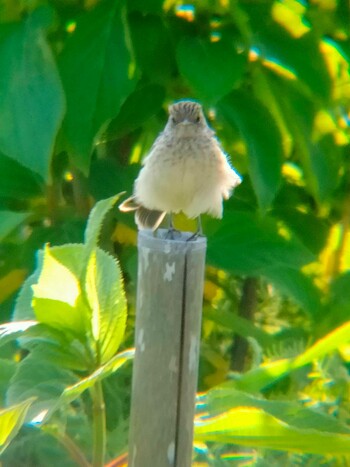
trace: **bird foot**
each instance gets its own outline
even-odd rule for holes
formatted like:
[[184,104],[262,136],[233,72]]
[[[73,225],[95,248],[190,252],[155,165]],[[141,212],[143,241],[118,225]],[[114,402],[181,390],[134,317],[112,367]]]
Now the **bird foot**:
[[172,225],[170,228],[169,226],[167,233],[165,235],[165,239],[175,240],[176,235],[181,235],[181,232],[173,227]]
[[204,237],[203,233],[201,231],[197,231],[191,235],[186,241],[188,242],[191,241],[195,241],[200,237]]

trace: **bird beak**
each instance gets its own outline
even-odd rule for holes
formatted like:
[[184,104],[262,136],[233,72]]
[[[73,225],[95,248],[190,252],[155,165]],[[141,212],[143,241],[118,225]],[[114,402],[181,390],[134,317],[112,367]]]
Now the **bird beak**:
[[191,122],[187,119],[184,120],[180,122],[182,126],[183,125],[186,126],[191,124]]

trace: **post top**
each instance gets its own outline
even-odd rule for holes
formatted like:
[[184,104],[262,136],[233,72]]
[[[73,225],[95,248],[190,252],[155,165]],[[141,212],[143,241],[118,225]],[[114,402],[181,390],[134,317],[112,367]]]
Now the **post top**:
[[189,240],[193,234],[193,232],[184,232],[178,231],[174,232],[174,239],[168,238],[167,239],[168,229],[158,229],[155,233],[150,230],[140,230],[138,234],[138,246],[141,246],[164,251],[175,248],[178,249],[189,249],[193,251],[198,250],[205,250],[206,248],[207,241],[206,237],[200,236],[192,240]]

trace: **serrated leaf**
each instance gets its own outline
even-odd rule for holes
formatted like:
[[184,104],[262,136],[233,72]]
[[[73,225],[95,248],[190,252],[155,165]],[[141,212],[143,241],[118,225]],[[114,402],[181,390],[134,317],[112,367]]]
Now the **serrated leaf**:
[[64,94],[51,50],[46,40],[44,30],[47,26],[47,18],[43,18],[41,8],[35,11],[0,43],[0,67],[2,71],[0,75],[0,113],[2,117],[0,121],[0,151],[9,157],[42,176],[43,180],[48,180],[50,163],[56,136],[62,120],[65,108]]
[[214,233],[208,246],[208,258],[211,263],[221,268],[229,270],[239,274],[255,275],[260,274],[264,275],[265,270],[270,267],[285,267],[297,269],[315,259],[314,255],[296,238],[285,239],[279,232],[278,224],[274,219],[267,216],[261,218],[257,214],[246,212],[231,211],[227,213],[218,230]]
[[[39,264],[34,272],[34,273],[27,277],[22,286],[20,290],[16,300],[15,305],[13,316],[13,321],[33,321],[36,319],[34,311],[32,305],[33,296],[33,292],[32,285],[36,284],[38,280],[40,273]],[[42,257],[42,255],[38,254],[38,258]]]
[[[266,399],[255,397],[252,395],[232,388],[229,383],[225,383],[205,393],[206,407],[210,413],[214,415],[230,409],[242,406],[252,407],[261,409],[273,416],[277,417],[282,421],[297,428],[304,429],[314,429],[321,431],[335,433],[350,434],[350,428],[343,424],[335,417],[310,408],[304,407],[301,402],[295,402]],[[203,395],[201,401],[203,409]]]
[[40,274],[38,278],[38,282],[32,286],[33,292],[33,299],[32,304],[36,317],[39,322],[53,327],[57,329],[68,331],[81,336],[85,336],[86,330],[86,324],[89,314],[81,294],[80,282],[79,281],[80,276],[75,272],[84,266],[81,263],[83,250],[82,245],[67,245],[62,247],[45,248]]
[[128,41],[128,30],[125,15],[124,2],[118,2],[107,0],[98,4],[93,10],[83,15],[77,22],[76,29],[67,43],[60,60],[60,68],[67,99],[67,112],[64,124],[64,131],[72,158],[77,167],[87,175],[89,168],[93,142],[102,125],[118,114],[120,107],[125,99],[135,86],[135,78],[134,65]]
[[126,363],[131,360],[134,356],[134,349],[130,349],[122,352],[116,355],[112,358],[104,365],[99,368],[93,373],[87,377],[82,379],[75,384],[65,389],[60,398],[55,409],[62,405],[68,404],[78,398],[84,391],[93,387],[97,382],[102,380],[115,372]]
[[110,359],[116,352],[121,342],[125,330],[127,311],[126,304],[126,300],[123,287],[121,271],[117,261],[101,249],[97,248],[91,254],[87,267],[85,288],[86,294],[88,300],[92,311],[91,322],[92,336],[95,342],[100,361],[100,363],[104,363]]
[[51,253],[50,249],[46,247],[44,254],[42,269],[37,284],[33,285],[33,308],[38,321],[58,329],[65,330],[84,335],[86,329],[85,324],[84,308],[82,303],[80,285],[77,277],[61,262],[56,259]]
[[102,226],[103,220],[108,212],[112,208],[119,198],[120,194],[111,197],[107,199],[102,200],[96,203],[94,207],[91,211],[88,219],[87,226],[85,232],[85,243],[89,255],[97,245]]
[[8,445],[11,441],[16,435],[23,424],[27,413],[29,408],[33,402],[35,398],[30,398],[18,404],[13,405],[7,408],[0,409],[0,454],[2,454]]
[[320,431],[316,429],[300,429],[288,424],[258,408],[246,407],[238,407],[213,417],[208,417],[196,421],[194,432],[195,441],[211,441],[270,449],[283,450],[291,452],[304,452],[322,454],[350,454],[350,435]]
[[238,84],[242,77],[245,69],[247,59],[245,55],[239,53],[232,47],[230,43],[223,40],[216,42],[205,41],[197,38],[185,38],[179,44],[177,50],[177,58],[179,69],[182,74],[189,82],[197,93],[203,97],[210,100],[216,100],[229,92]]
[[347,322],[322,338],[304,352],[297,357],[278,360],[262,365],[255,369],[250,370],[240,377],[238,381],[235,383],[237,388],[251,392],[258,391],[263,389],[274,383],[289,373],[331,353],[335,351],[341,346],[350,342],[350,322]]
[[261,209],[265,210],[269,208],[279,188],[281,180],[281,168],[283,157],[283,149],[282,138],[278,127],[273,117],[269,111],[258,99],[243,91],[234,91],[222,99],[218,104],[218,109],[230,125],[237,127],[241,135],[247,146],[249,166],[249,171],[257,198]]

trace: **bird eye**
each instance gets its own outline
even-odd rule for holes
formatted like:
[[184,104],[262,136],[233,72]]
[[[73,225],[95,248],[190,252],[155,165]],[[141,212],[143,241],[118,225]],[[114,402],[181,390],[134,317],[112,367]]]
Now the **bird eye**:
[[200,121],[200,116],[197,116],[195,120],[195,123],[199,123]]
[[175,117],[171,117],[171,122],[175,124],[176,124],[176,120]]

